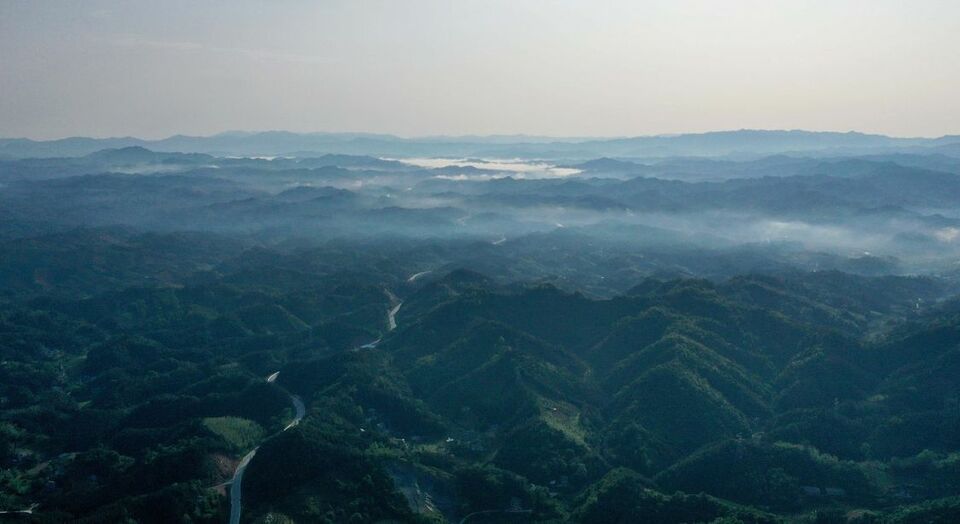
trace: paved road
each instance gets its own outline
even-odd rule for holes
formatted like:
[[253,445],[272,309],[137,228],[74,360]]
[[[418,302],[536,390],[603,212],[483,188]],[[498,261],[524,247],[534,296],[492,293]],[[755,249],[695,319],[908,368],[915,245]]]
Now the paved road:
[[[242,458],[236,469],[233,477],[230,483],[230,500],[231,510],[229,524],[239,524],[242,510],[241,502],[242,494],[242,481],[244,473],[247,467],[259,448],[259,445]],[[299,396],[291,394],[290,398],[295,410],[295,418],[281,431],[286,431],[298,425],[305,415],[305,405]],[[279,371],[268,376],[266,380],[269,383],[275,382],[279,374]]]
[[302,400],[299,396],[295,395],[291,395],[291,400],[294,406],[295,412],[295,417],[282,431],[286,431],[291,428],[297,426],[305,415],[305,406]]
[[256,453],[259,447],[255,448],[242,458],[235,472],[231,482],[230,493],[230,498],[231,510],[229,524],[239,524],[241,513],[241,499],[242,481],[243,475],[250,461]]
[[39,507],[39,503],[33,503],[29,508],[20,510],[14,510],[0,511],[0,515],[10,515],[19,514],[30,515]]
[[[388,332],[397,328],[396,315],[403,304],[402,301],[398,303],[388,311]],[[382,336],[370,342],[354,348],[351,351],[357,351],[363,349],[372,349],[376,348],[383,338]],[[396,297],[391,294],[391,297],[397,301]]]
[[527,514],[532,513],[532,510],[485,510],[483,511],[478,511],[467,515],[461,520],[459,524],[464,524],[471,518],[475,516],[481,515],[500,514],[502,513],[507,514]]
[[415,281],[422,276],[423,276],[432,272],[431,270],[426,270],[428,271],[424,271],[411,275],[407,280],[408,283],[411,283]]
[[394,330],[397,326],[395,317],[398,312],[403,304],[402,301],[395,306],[388,312],[388,331]]
[[[242,458],[234,474],[230,488],[230,501],[231,505],[230,524],[239,524],[242,508],[241,504],[243,475],[249,463],[256,453],[259,445]],[[290,394],[290,398],[295,410],[295,418],[281,431],[286,431],[298,425],[305,415],[305,405],[299,396]],[[388,331],[394,330],[397,326],[395,317],[403,303],[401,301],[388,312]],[[364,349],[373,349],[380,341],[382,337],[360,347]],[[278,379],[279,370],[266,377],[266,381],[271,384]]]

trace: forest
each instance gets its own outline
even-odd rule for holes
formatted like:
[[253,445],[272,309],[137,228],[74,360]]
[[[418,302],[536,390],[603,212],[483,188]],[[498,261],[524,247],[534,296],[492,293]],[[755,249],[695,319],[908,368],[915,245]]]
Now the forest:
[[510,145],[540,155],[534,159],[441,157],[444,153],[481,153],[477,144],[448,144],[428,161],[374,143],[350,141],[352,155],[334,152],[343,142],[278,144],[262,137],[264,147],[318,147],[315,152],[237,149],[237,155],[205,149],[207,142],[122,145],[93,151],[57,143],[5,143],[0,149],[0,522],[928,523],[960,521],[960,158],[942,143],[893,143],[873,147],[868,155],[848,136],[843,154],[791,149],[814,143],[810,137],[772,136],[760,143],[753,134],[672,141],[670,147],[748,147],[759,143],[749,158],[667,156],[654,161],[624,154],[610,143]]

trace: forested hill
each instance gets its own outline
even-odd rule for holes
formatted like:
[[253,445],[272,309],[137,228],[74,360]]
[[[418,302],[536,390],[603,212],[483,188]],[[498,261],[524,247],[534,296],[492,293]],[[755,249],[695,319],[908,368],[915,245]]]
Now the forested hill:
[[[0,508],[37,508],[18,520],[105,522],[221,522],[229,512],[225,489],[238,457],[259,445],[243,481],[244,522],[456,521],[474,512],[535,522],[631,522],[637,514],[658,522],[778,522],[787,520],[917,522],[948,521],[958,515],[960,416],[960,318],[949,281],[927,277],[862,277],[834,271],[751,274],[723,279],[647,279],[611,298],[596,298],[540,282],[510,281],[455,267],[417,275],[409,267],[419,259],[371,249],[361,261],[336,246],[310,252],[318,264],[304,265],[302,255],[195,237],[184,251],[181,237],[130,237],[110,250],[110,282],[94,266],[65,280],[60,292],[39,294],[13,275],[2,282],[6,296],[0,316],[0,464]],[[31,264],[72,266],[39,243],[22,252]],[[300,425],[281,432],[294,415],[288,394],[301,396],[308,410]]]
[[[0,520],[43,522],[473,522],[919,522],[959,520],[960,458],[960,301],[960,160],[950,151],[952,140],[897,141],[875,136],[735,132],[643,140],[562,142],[480,139],[474,144],[512,156],[444,158],[466,146],[367,136],[228,136],[150,144],[88,141],[0,142],[0,238],[0,513]],[[248,156],[248,147],[307,145],[340,140],[326,149],[267,158],[217,153],[211,143]],[[364,156],[377,144],[431,151],[427,158]],[[699,157],[652,155],[653,151],[708,151]]]

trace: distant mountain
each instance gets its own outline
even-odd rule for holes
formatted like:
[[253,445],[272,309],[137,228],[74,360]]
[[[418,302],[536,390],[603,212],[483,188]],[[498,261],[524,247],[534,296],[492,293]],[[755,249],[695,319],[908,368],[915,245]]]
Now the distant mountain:
[[960,138],[949,136],[933,139],[892,137],[875,134],[801,131],[738,130],[692,134],[648,136],[607,139],[580,139],[515,136],[473,137],[438,137],[404,138],[388,135],[353,133],[230,132],[209,136],[192,136],[178,135],[159,140],[146,140],[129,137],[100,139],[76,137],[47,141],[21,139],[0,139],[0,157],[16,158],[66,156],[80,156],[104,149],[138,146],[153,150],[243,156],[259,156],[336,154],[404,157],[409,156],[431,156],[584,159],[594,157],[743,156],[761,156],[779,153],[856,154],[921,151],[936,148],[945,155],[959,147]]
[[651,166],[605,157],[603,157],[572,165],[570,167],[579,170],[588,176],[596,175],[607,176],[627,177],[638,176],[645,176],[651,174]]
[[306,168],[311,167],[320,167],[333,166],[350,169],[398,170],[405,170],[410,169],[410,166],[401,162],[382,159],[370,156],[360,155],[327,154],[317,157],[311,157],[306,153],[294,153],[290,156],[298,157],[297,162],[297,166]]
[[592,160],[572,166],[573,167],[585,170],[610,171],[635,169],[637,164],[605,157]]
[[960,158],[960,138],[958,141],[953,143],[948,143],[941,145],[936,146],[934,149],[935,152],[948,156]]
[[117,138],[97,138],[72,137],[62,139],[46,141],[36,141],[22,138],[12,139],[0,139],[0,155],[11,158],[83,156],[104,149],[119,148],[145,145],[145,141],[131,137]]
[[150,163],[177,162],[182,164],[209,162],[214,159],[209,155],[196,153],[190,154],[162,152],[156,152],[140,146],[128,146],[120,148],[103,149],[87,155],[83,158],[89,161],[116,165]]

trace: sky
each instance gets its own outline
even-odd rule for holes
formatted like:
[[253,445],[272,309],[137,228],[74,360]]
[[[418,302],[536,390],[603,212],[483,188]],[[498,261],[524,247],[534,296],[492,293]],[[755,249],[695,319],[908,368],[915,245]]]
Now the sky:
[[590,137],[648,135],[735,129],[853,130],[899,136],[935,136],[960,133],[960,0],[721,0],[374,0],[86,1],[0,0],[0,137],[133,136],[157,139],[174,134],[208,135],[228,130],[359,131],[411,136],[513,134]]

